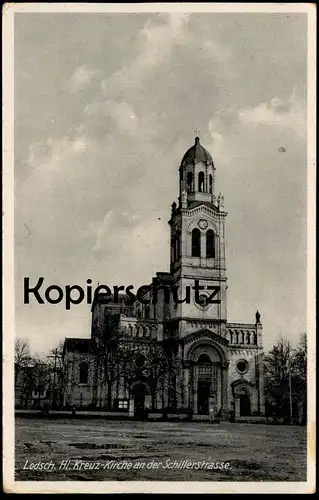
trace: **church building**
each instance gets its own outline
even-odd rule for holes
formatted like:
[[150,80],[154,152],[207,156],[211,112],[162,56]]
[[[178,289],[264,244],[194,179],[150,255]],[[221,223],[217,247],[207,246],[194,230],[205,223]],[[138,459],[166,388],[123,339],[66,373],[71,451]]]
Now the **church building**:
[[215,180],[216,168],[211,155],[200,143],[197,136],[194,145],[184,154],[179,169],[179,203],[172,203],[169,223],[171,238],[170,272],[157,272],[150,284],[133,297],[134,292],[110,296],[102,291],[95,296],[92,307],[91,339],[66,338],[64,346],[64,362],[66,369],[65,405],[121,411],[139,417],[147,408],[149,412],[191,413],[194,417],[205,419],[212,415],[224,419],[264,415],[264,391],[262,329],[259,311],[252,315],[255,321],[244,323],[227,323],[227,273],[225,249],[225,229],[227,214],[224,210],[224,196],[215,194]]

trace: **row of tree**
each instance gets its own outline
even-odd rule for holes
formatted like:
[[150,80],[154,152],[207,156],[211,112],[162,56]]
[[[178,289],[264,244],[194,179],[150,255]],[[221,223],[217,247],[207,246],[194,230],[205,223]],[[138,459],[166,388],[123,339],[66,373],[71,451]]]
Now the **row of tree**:
[[[115,397],[119,379],[128,389],[137,381],[146,380],[150,395],[152,408],[156,408],[156,400],[160,397],[164,398],[164,393],[168,392],[170,404],[174,405],[176,398],[176,383],[172,379],[179,369],[177,359],[172,350],[165,348],[165,343],[160,343],[150,337],[146,341],[128,337],[126,332],[120,329],[117,315],[110,315],[103,327],[103,331],[98,332],[92,344],[93,359],[91,365],[91,375],[92,396],[91,407],[102,407],[113,410]],[[68,403],[68,393],[72,392],[79,383],[79,373],[78,366],[88,361],[87,355],[65,356],[63,352],[63,342],[44,359],[31,355],[28,341],[18,339],[15,344],[15,373],[16,405],[20,407],[41,406],[41,393],[44,400],[49,400],[52,408],[62,407]],[[45,398],[43,393],[45,387]]]
[[66,367],[63,361],[63,343],[61,342],[58,348],[52,350],[49,355],[44,357],[37,354],[31,354],[30,346],[27,340],[20,339],[16,339],[15,344],[14,362],[15,362],[14,378],[15,386],[15,403],[16,407],[26,408],[31,406],[36,407],[43,406],[43,401],[50,399],[56,407],[63,405],[63,394],[66,380]]
[[[128,388],[136,380],[145,379],[148,383],[153,408],[157,398],[167,390],[169,394],[169,401],[173,405],[178,389],[177,377],[180,361],[172,350],[165,350],[165,345],[161,345],[151,339],[145,344],[142,356],[136,348],[136,340],[126,341],[124,332],[118,331],[114,318],[110,317],[108,326],[99,336],[94,350],[96,363],[95,377],[93,381],[93,406],[99,406],[98,384],[106,387],[106,406],[111,409],[113,402],[114,387],[120,376]],[[305,424],[307,415],[307,339],[304,333],[295,349],[287,339],[280,339],[264,358],[266,415],[275,419],[290,421],[300,420]],[[63,407],[67,385],[72,389],[78,382],[69,375],[74,372],[71,360],[67,362],[63,356],[63,343],[51,351],[46,359],[31,355],[28,342],[17,339],[15,345],[15,385],[17,406],[30,406],[30,402],[36,405],[40,403],[40,398],[44,387],[53,407]]]
[[108,408],[112,408],[114,389],[116,382],[120,379],[126,388],[132,387],[134,382],[145,380],[150,392],[152,409],[156,407],[156,399],[163,396],[167,390],[171,404],[176,396],[171,389],[173,385],[171,379],[176,376],[180,367],[173,346],[164,342],[159,343],[156,338],[140,339],[129,337],[126,331],[120,328],[118,315],[109,315],[105,317],[105,322],[96,336],[95,357],[98,366],[96,370],[97,378],[94,382],[96,389],[98,385],[98,378],[104,382],[107,388],[106,403]]

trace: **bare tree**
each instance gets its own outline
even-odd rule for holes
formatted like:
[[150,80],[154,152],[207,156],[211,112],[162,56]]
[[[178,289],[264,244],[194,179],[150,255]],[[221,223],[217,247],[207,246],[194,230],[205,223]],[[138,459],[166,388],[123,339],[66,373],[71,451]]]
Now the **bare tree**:
[[16,339],[15,342],[14,360],[15,364],[15,387],[16,387],[18,376],[20,372],[23,368],[28,366],[32,361],[32,359],[29,344],[27,340],[21,339]]
[[52,407],[59,407],[63,406],[64,396],[67,381],[68,363],[64,363],[63,354],[64,342],[60,340],[58,347],[51,350],[47,358],[50,372],[50,387],[51,399]]
[[135,339],[129,340],[122,336],[122,340],[118,347],[118,362],[121,369],[120,374],[125,381],[126,386],[130,387],[134,381],[145,380],[150,388],[151,402],[153,410],[156,405],[157,394],[162,394],[164,386],[168,388],[170,371],[170,361],[167,353],[164,349],[162,344],[155,339],[145,339],[147,340]]
[[[172,401],[176,395],[176,381],[174,375],[176,371],[176,361],[169,348],[154,338],[148,338],[130,337],[120,325],[120,314],[112,314],[105,317],[105,321],[97,335],[95,349],[97,364],[96,363],[95,393],[97,385],[102,382],[100,378],[101,374],[106,386],[106,400],[108,409],[112,407],[112,398],[116,384],[123,383],[127,389],[135,382],[143,380],[149,385],[152,403],[152,407],[155,408],[158,395],[166,392],[171,394]],[[140,362],[143,357],[144,361]]]
[[298,410],[298,416],[300,423],[306,423],[307,411],[307,337],[305,333],[303,333],[300,338],[300,340],[297,347],[294,351],[292,362],[292,385],[293,397],[296,402]]
[[281,338],[264,359],[265,381],[265,393],[268,413],[272,413],[276,416],[286,419],[291,418],[299,412],[300,403],[302,403],[304,416],[306,412],[307,378],[307,344],[306,335],[303,334],[296,349],[292,348],[291,344],[288,340]]
[[272,412],[276,415],[282,417],[289,415],[289,373],[292,357],[292,348],[291,344],[288,340],[281,338],[264,359],[265,387],[266,398],[267,404],[267,408],[272,408]]

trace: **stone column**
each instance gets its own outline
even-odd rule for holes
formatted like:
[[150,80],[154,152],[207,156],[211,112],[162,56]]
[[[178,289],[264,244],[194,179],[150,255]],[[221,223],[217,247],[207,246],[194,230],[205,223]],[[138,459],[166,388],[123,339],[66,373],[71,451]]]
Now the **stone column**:
[[194,373],[193,375],[194,366],[193,368],[192,366],[187,369],[188,377],[188,398],[189,408],[190,406],[193,410],[194,412],[194,399],[193,395],[194,391]]
[[219,368],[215,365],[217,364],[213,364],[212,367],[211,391],[211,394],[209,398],[209,404],[210,420],[214,420],[217,414],[219,404],[218,402],[219,380],[218,381],[219,375]]
[[208,170],[207,165],[205,165],[204,182],[204,192],[207,193],[209,192],[209,187],[208,174]]
[[222,370],[220,366],[217,366],[216,369],[216,403],[219,409],[222,408],[223,401],[222,400],[222,391],[223,383],[222,376],[223,378],[222,371]]
[[200,266],[202,267],[206,267],[206,234],[205,232],[201,232],[200,239],[200,245],[201,249],[200,254]]
[[201,259],[206,259],[206,234],[207,233],[201,232],[200,242],[201,248]]
[[222,413],[222,418],[228,419],[229,417],[228,396],[228,364],[222,366],[222,408],[221,415]]
[[235,396],[235,418],[240,417],[240,398],[237,396]]
[[194,366],[193,369],[193,385],[194,399],[193,403],[194,413],[198,413],[198,371],[197,366]]
[[255,388],[254,386],[249,394],[249,395],[251,403],[251,413],[257,412],[258,410],[258,389],[257,384]]
[[216,195],[215,194],[215,171],[216,170],[212,169],[212,196]]
[[183,370],[184,376],[184,405],[187,409],[189,406],[190,401],[189,388],[189,379],[190,381],[189,372],[189,368],[187,368]]
[[[175,366],[178,366],[177,372],[176,383],[176,396],[177,408],[181,407],[184,395],[184,371],[182,366],[181,363],[177,363],[176,357],[174,360]],[[180,343],[178,346],[177,357],[177,359],[180,360],[182,359],[182,347]],[[183,396],[181,393],[183,390]]]
[[261,415],[265,415],[265,409],[264,390],[264,370],[263,357],[261,354],[258,361],[259,363],[259,407],[260,413]]

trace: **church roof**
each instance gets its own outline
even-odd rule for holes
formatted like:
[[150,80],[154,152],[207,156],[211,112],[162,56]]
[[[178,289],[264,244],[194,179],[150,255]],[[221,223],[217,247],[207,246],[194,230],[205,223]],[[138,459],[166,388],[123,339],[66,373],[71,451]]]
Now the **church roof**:
[[182,160],[182,165],[190,163],[195,163],[202,162],[206,163],[213,164],[213,160],[212,157],[208,151],[200,144],[200,140],[198,136],[197,138],[196,136],[194,145],[190,148],[187,151],[184,156]]
[[64,353],[65,351],[69,352],[88,353],[92,352],[92,348],[93,346],[92,341],[91,339],[83,338],[70,338],[66,337],[65,339],[64,348]]
[[188,209],[190,210],[202,205],[204,205],[213,210],[217,211],[217,209],[215,205],[214,205],[210,202],[195,200],[197,201],[191,201],[189,204]]

